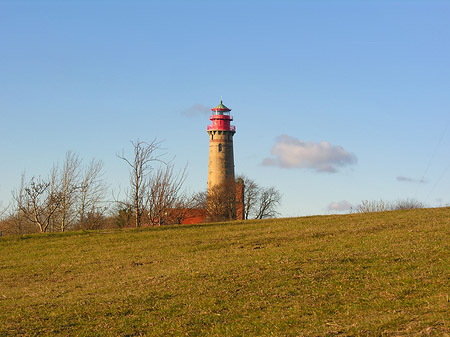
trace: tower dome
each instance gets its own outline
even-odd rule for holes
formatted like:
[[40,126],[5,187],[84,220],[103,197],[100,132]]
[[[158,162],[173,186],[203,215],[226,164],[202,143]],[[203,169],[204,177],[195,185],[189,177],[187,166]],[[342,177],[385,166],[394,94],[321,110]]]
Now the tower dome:
[[231,110],[223,104],[222,100],[221,100],[219,105],[211,109],[215,114],[223,114],[225,112],[230,112]]

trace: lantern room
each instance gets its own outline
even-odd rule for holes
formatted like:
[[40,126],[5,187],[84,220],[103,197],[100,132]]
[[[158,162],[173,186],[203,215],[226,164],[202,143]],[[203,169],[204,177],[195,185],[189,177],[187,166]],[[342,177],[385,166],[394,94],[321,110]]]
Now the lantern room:
[[213,112],[209,119],[212,121],[212,125],[208,125],[207,128],[208,131],[212,130],[229,131],[235,132],[235,126],[229,124],[234,119],[230,114],[231,109],[227,108],[222,102],[221,100],[220,104],[210,110]]

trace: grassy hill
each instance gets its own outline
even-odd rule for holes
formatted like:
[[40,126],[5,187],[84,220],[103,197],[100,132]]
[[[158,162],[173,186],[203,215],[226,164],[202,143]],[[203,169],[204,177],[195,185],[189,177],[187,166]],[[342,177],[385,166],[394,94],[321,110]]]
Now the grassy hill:
[[162,336],[260,336],[405,335],[444,335],[450,331],[450,208],[439,208],[364,214],[323,216],[191,226],[166,227],[134,230],[80,232],[0,238],[0,335],[131,336],[149,335]]

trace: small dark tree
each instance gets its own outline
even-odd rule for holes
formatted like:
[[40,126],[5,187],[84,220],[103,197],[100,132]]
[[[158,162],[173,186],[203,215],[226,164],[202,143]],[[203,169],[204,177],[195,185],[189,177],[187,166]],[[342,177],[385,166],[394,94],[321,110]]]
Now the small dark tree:
[[104,211],[101,209],[92,209],[92,210],[86,213],[86,218],[84,223],[81,227],[82,229],[87,230],[95,230],[104,228],[106,222],[106,218],[104,215]]
[[182,202],[183,198],[181,191],[183,185],[186,178],[186,168],[181,172],[177,174],[174,173],[174,166],[171,162],[166,165],[160,166],[154,175],[149,177],[146,194],[146,203],[148,210],[149,219],[152,225],[161,225],[175,222],[174,217],[177,209],[184,206]]
[[130,227],[131,223],[132,216],[133,214],[132,207],[127,207],[124,205],[120,205],[123,207],[118,208],[117,212],[114,218],[114,225],[120,228]]

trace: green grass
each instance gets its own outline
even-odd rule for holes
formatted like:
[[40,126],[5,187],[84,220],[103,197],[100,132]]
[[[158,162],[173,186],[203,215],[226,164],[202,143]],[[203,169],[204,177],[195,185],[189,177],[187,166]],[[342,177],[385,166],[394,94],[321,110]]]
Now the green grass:
[[207,225],[166,227],[135,230],[98,231],[0,238],[0,336],[18,335],[31,336],[138,336],[143,335],[166,336],[353,336],[406,336],[445,335],[450,333],[450,208],[443,208],[336,216],[323,216]]

